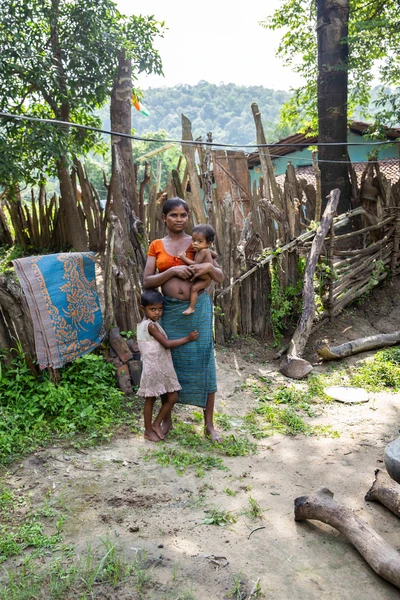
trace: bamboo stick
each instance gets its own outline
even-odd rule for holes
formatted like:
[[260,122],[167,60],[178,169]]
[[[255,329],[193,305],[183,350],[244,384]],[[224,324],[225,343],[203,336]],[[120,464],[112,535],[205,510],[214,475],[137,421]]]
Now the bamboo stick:
[[[341,301],[334,305],[333,311],[334,315],[338,314],[343,308],[368,291],[369,291],[374,287],[381,281],[383,281],[389,273],[385,272],[380,275],[376,278],[376,283],[371,286],[370,278],[361,282],[356,286],[352,289],[345,295],[340,298]],[[363,287],[358,287],[361,285]]]
[[[228,287],[218,292],[217,293],[217,297],[221,297],[230,291],[232,287],[240,283],[255,272],[258,269],[271,262],[274,258],[274,254],[270,254],[269,256],[257,263],[257,264],[231,283]],[[363,208],[359,207],[353,211],[341,214],[333,220],[335,230],[347,224],[351,218],[365,213]],[[285,252],[293,248],[298,245],[300,245],[309,240],[313,239],[315,235],[315,231],[307,231],[295,239],[279,248],[280,252]],[[339,254],[337,250],[335,254]]]
[[321,216],[322,199],[321,184],[321,172],[317,162],[317,151],[313,150],[312,153],[312,159],[316,182],[316,194],[315,217],[315,221],[319,223]]
[[334,286],[333,291],[333,297],[336,299],[341,292],[345,289],[349,281],[353,281],[359,273],[363,273],[366,267],[372,266],[372,270],[375,266],[373,262],[381,257],[384,261],[389,257],[391,253],[391,249],[389,249],[383,254],[381,254],[381,251],[377,253],[372,257],[368,257],[367,259],[363,260],[361,264],[352,271],[351,271],[344,277],[342,277],[340,281]]
[[391,227],[386,234],[382,239],[369,246],[368,247],[354,250],[342,250],[344,251],[335,250],[335,256],[352,256],[367,255],[372,253],[378,248],[386,244],[392,235],[394,231],[395,227]]
[[393,242],[393,252],[392,256],[391,265],[392,270],[396,268],[398,261],[399,254],[400,232],[400,214],[396,214],[395,224],[395,228]]
[[[391,216],[378,223],[371,226],[366,227],[362,229],[336,236],[336,241],[339,242],[349,239],[356,236],[362,235],[368,232],[379,229],[385,226],[395,220],[395,216]],[[325,240],[329,241],[329,235]]]

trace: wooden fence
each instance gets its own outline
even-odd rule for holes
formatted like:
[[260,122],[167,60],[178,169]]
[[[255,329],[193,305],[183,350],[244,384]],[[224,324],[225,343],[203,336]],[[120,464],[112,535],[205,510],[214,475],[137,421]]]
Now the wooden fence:
[[[127,275],[133,296],[139,295],[143,258],[148,241],[164,236],[164,224],[160,216],[165,199],[175,196],[183,197],[191,208],[191,219],[188,230],[196,223],[209,222],[215,229],[218,260],[224,273],[224,281],[213,290],[215,303],[215,332],[217,342],[222,343],[238,335],[255,335],[261,340],[272,333],[279,334],[290,321],[295,322],[301,310],[301,287],[302,269],[315,233],[313,222],[319,220],[321,199],[316,188],[305,180],[297,177],[294,168],[289,164],[283,186],[278,186],[269,156],[260,148],[262,178],[251,189],[247,160],[245,153],[212,149],[210,133],[207,140],[210,145],[193,144],[190,122],[184,116],[182,122],[184,160],[180,160],[165,190],[159,190],[160,173],[152,173],[147,165],[142,182],[138,182],[138,213],[143,226],[142,248],[138,248],[132,264],[138,268],[135,277]],[[353,211],[335,218],[330,234],[326,239],[314,291],[319,298],[317,320],[335,316],[346,306],[376,285],[391,273],[399,272],[400,208],[400,181],[391,185],[380,172],[378,161],[369,161],[359,182],[352,176]],[[31,213],[17,201],[13,206],[8,200],[0,213],[0,230],[3,243],[9,243],[10,235],[4,213],[8,210],[17,241],[25,246],[59,251],[63,245],[62,222],[56,196],[48,200],[42,187],[37,199],[32,198]],[[75,163],[75,186],[81,217],[86,223],[90,249],[104,253],[107,241],[110,261],[118,245],[118,220],[112,212],[111,197],[104,211],[81,163]],[[7,331],[24,345],[24,336],[17,331],[7,304],[11,296],[7,296],[5,281],[0,279],[0,346],[9,347],[11,338]],[[132,328],[139,315],[133,308],[119,326],[123,329]],[[258,143],[263,144],[263,135],[258,109],[253,107]],[[109,306],[112,302],[110,287],[104,291]],[[280,310],[284,301],[291,304],[286,314]],[[109,263],[107,269],[121,274],[123,265],[113,269]],[[276,314],[281,314],[281,322],[276,324]],[[135,215],[135,227],[141,224]],[[125,293],[121,284],[119,294]]]

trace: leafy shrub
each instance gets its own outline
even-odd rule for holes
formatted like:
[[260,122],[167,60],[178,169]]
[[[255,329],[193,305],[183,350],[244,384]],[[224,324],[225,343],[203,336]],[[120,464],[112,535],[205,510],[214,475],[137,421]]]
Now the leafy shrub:
[[87,354],[60,370],[61,380],[57,385],[51,380],[46,372],[38,379],[22,358],[16,358],[10,366],[0,367],[0,461],[10,460],[14,456],[28,451],[48,439],[55,433],[61,435],[77,432],[92,432],[92,437],[100,440],[121,415],[123,394],[115,387],[114,371],[113,366],[105,362],[102,356]]
[[365,361],[362,365],[358,366],[351,378],[351,385],[360,386],[372,391],[377,391],[388,388],[393,388],[393,392],[400,390],[400,347],[394,347],[377,352],[373,359]]

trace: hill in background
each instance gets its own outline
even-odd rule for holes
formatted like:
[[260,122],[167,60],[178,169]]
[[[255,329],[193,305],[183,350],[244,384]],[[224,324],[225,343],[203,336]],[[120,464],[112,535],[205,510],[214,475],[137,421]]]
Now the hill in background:
[[[205,139],[207,132],[212,132],[214,142],[244,145],[255,143],[255,128],[251,108],[252,102],[257,102],[262,115],[267,141],[275,141],[281,137],[290,133],[279,128],[280,107],[290,98],[290,92],[278,91],[258,86],[245,87],[232,84],[211,84],[201,80],[197,85],[180,85],[173,87],[150,88],[144,91],[143,106],[149,113],[148,118],[133,109],[133,118],[132,127],[138,135],[165,130],[170,138],[181,139],[181,113],[185,114],[191,121],[194,138],[201,136]],[[108,106],[101,111],[104,128],[109,128]]]

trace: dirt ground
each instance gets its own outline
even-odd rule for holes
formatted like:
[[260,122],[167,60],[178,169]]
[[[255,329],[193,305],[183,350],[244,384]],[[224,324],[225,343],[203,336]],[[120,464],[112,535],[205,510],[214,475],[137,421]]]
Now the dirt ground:
[[[231,597],[235,582],[241,581],[242,598],[257,597],[251,593],[257,579],[264,597],[278,600],[297,599],[390,600],[400,598],[400,591],[377,576],[345,538],[330,527],[317,522],[295,523],[293,516],[293,499],[325,486],[334,492],[336,500],[351,508],[399,551],[399,520],[381,505],[365,502],[364,496],[373,482],[375,468],[383,468],[383,452],[386,444],[397,436],[400,422],[400,394],[379,393],[371,396],[366,404],[348,405],[334,402],[325,406],[321,415],[312,423],[329,424],[341,434],[339,438],[276,435],[257,441],[258,454],[223,459],[229,471],[211,470],[201,479],[189,470],[180,478],[174,469],[143,460],[142,452],[153,445],[138,435],[117,436],[107,445],[83,453],[55,446],[36,453],[17,465],[5,482],[16,490],[29,490],[34,504],[42,502],[47,492],[62,498],[68,512],[63,531],[64,541],[84,553],[87,542],[108,538],[122,547],[128,559],[144,548],[151,561],[151,586],[145,598],[159,599],[192,597],[198,600],[217,600]],[[243,340],[217,351],[219,389],[216,409],[233,417],[249,410],[254,400],[242,386],[250,376],[264,375],[283,381],[271,348],[254,340]],[[348,310],[331,325],[322,327],[314,333],[308,347],[308,358],[314,362],[316,373],[327,368],[317,363],[311,348],[317,339],[326,338],[333,344],[379,332],[389,332],[400,328],[398,301],[400,283],[398,278],[372,293],[363,305]],[[228,528],[202,524],[207,506],[218,506],[239,514],[248,504],[251,495],[265,511],[261,520],[253,521],[243,515]],[[137,598],[129,590],[122,588],[113,595],[99,595],[103,598]],[[366,356],[359,355],[348,361],[352,364]],[[235,496],[226,495],[226,487],[235,492]]]

